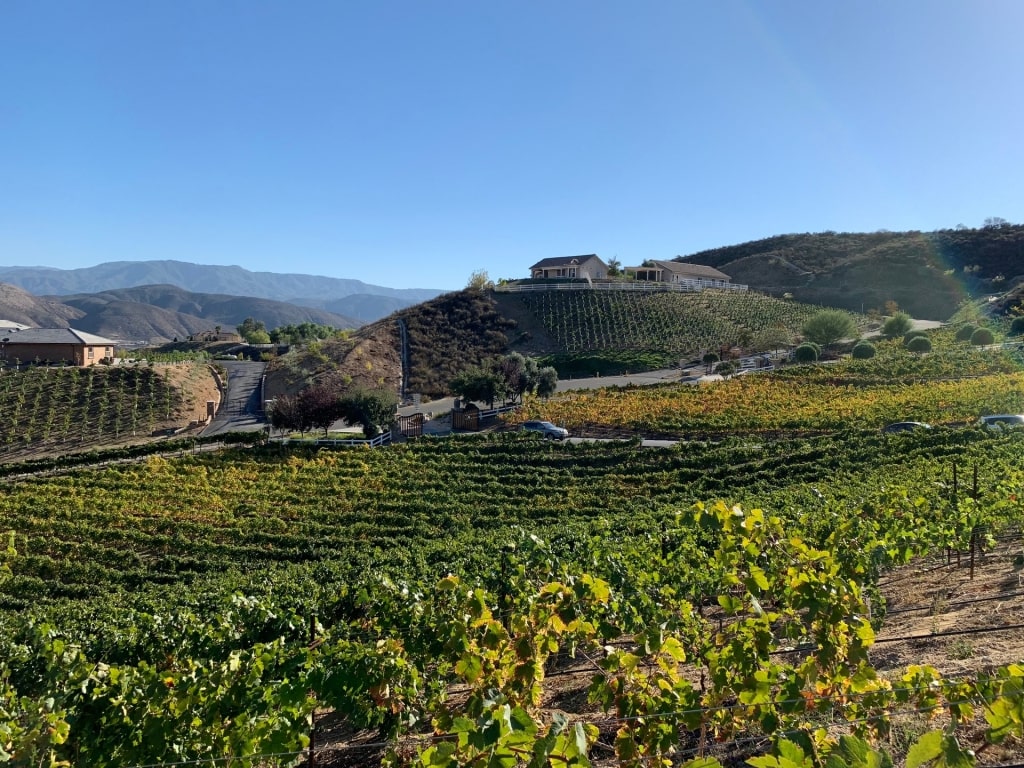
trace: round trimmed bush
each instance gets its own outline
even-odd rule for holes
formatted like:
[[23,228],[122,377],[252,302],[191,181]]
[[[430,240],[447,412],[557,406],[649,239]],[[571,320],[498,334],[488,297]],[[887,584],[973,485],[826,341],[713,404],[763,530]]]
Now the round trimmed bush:
[[982,327],[976,329],[972,334],[970,338],[970,343],[975,346],[984,346],[994,344],[994,335],[990,329]]
[[906,333],[903,337],[903,342],[906,346],[914,338],[921,337],[925,337],[928,335],[926,331],[922,330],[913,330]]
[[960,327],[955,334],[955,339],[958,341],[970,341],[973,334],[977,329],[977,326],[968,323]]
[[1010,335],[1018,336],[1024,333],[1024,317],[1016,317],[1012,322],[1009,331]]
[[860,341],[851,349],[851,354],[854,359],[869,359],[875,356],[876,352],[876,348],[872,343],[865,341]]
[[805,342],[796,347],[793,354],[796,361],[802,363],[808,363],[817,361],[820,353],[820,350],[816,344],[809,342]]
[[907,349],[916,353],[921,353],[930,352],[932,348],[931,340],[926,336],[914,336],[906,342]]

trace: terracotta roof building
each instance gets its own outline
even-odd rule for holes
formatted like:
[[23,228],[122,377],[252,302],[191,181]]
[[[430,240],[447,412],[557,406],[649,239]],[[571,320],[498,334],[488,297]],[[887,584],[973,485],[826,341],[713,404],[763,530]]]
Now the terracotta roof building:
[[30,328],[22,330],[5,330],[0,341],[0,356],[6,361],[54,363],[65,363],[78,366],[88,367],[104,360],[114,360],[116,341],[70,328]]

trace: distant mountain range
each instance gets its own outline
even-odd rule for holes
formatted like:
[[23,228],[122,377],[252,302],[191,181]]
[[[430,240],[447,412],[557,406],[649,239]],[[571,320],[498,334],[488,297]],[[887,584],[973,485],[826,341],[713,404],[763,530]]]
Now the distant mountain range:
[[0,282],[0,319],[34,327],[71,327],[127,343],[157,344],[212,330],[219,326],[228,331],[248,317],[263,321],[268,329],[307,322],[339,328],[355,328],[362,325],[362,321],[323,310],[259,298],[189,292],[172,285],[144,286],[86,294],[36,297],[16,286]]
[[261,298],[324,310],[366,322],[384,317],[398,309],[432,299],[445,291],[438,289],[395,289],[365,283],[357,280],[291,273],[255,272],[236,266],[203,265],[171,260],[108,262],[89,267],[68,270],[46,267],[0,266],[0,281],[17,286],[36,296],[62,296],[97,293],[140,286],[176,286],[186,291],[227,296]]
[[253,272],[237,266],[218,266],[167,260],[109,262],[90,267],[66,270],[46,267],[0,267],[0,319],[38,327],[72,327],[118,340],[159,343],[222,327],[228,329],[251,317],[264,323],[268,329],[307,322],[342,328],[355,328],[444,293],[439,289],[392,289],[355,280],[289,273]]

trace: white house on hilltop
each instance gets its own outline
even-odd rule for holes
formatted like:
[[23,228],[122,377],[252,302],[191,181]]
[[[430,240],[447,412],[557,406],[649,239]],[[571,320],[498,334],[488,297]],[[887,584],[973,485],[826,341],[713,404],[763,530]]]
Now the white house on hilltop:
[[709,266],[696,264],[688,262],[653,260],[646,262],[647,266],[632,266],[624,268],[624,272],[638,281],[644,281],[677,284],[690,284],[699,280],[702,287],[733,287],[729,276]]

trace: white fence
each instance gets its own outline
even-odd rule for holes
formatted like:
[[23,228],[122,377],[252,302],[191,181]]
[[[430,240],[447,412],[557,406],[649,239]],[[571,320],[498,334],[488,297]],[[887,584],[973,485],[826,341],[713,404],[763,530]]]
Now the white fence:
[[672,283],[645,281],[586,282],[583,281],[548,283],[508,283],[495,286],[495,291],[502,292],[572,291],[577,290],[658,292],[698,292],[708,289],[742,291],[748,291],[747,285],[718,280],[690,279]]
[[371,439],[355,438],[350,439],[342,438],[321,438],[314,440],[297,440],[285,438],[280,441],[284,445],[295,445],[325,447],[351,447],[355,446],[372,447],[380,447],[392,443],[392,432],[389,430]]

